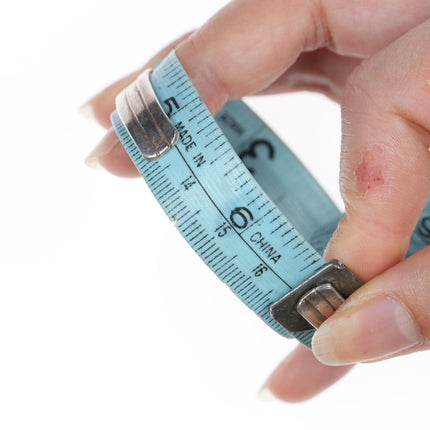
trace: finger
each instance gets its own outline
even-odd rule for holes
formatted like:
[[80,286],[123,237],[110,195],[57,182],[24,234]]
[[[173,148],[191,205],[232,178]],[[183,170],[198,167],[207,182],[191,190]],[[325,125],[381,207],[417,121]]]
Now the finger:
[[310,91],[322,93],[336,102],[340,102],[345,84],[352,71],[361,63],[363,59],[339,55],[327,49],[323,48],[313,52],[302,53],[295,63],[273,83],[258,94],[275,94],[284,92],[299,91]]
[[189,32],[176,39],[160,51],[147,62],[146,62],[144,66],[115,82],[94,96],[83,105],[80,110],[85,115],[93,118],[103,126],[108,129],[111,127],[110,115],[115,109],[115,99],[118,93],[120,92],[129,85],[147,68],[154,68],[157,62],[161,60],[173,49],[181,42],[185,40],[191,33]]
[[[231,53],[241,50],[239,45],[249,45],[252,40],[248,40],[248,36],[252,35],[251,39],[259,38],[257,45],[252,46],[255,58],[268,47],[274,56],[279,52],[286,51],[279,58],[284,62],[292,63],[301,50],[285,49],[293,41],[295,46],[302,45],[303,51],[324,46],[328,46],[340,53],[356,56],[366,56],[374,52],[416,24],[425,20],[430,13],[425,0],[413,0],[408,2],[392,4],[390,0],[380,1],[376,7],[369,1],[345,8],[341,0],[312,2],[270,0],[270,6],[254,0],[232,2],[217,14],[199,31],[193,36],[193,40],[184,44],[179,53],[190,61],[200,62],[198,58],[189,58],[186,54],[188,48],[196,44],[195,40],[201,41],[209,38],[207,46],[201,45],[200,53],[210,56],[213,51],[218,49],[223,54],[222,63],[232,59]],[[187,33],[174,41],[153,57],[144,67],[113,84],[95,96],[83,106],[83,111],[90,111],[103,126],[110,127],[109,115],[113,111],[115,96],[135,79],[144,68],[152,67],[170,51],[183,41],[187,40],[191,33]],[[269,46],[272,42],[270,34],[272,28],[280,32],[274,40],[276,46]],[[222,40],[228,41],[224,48],[237,46],[234,50],[222,49]],[[247,52],[242,50],[241,57],[249,63]],[[220,30],[224,34],[222,39],[214,34]],[[296,22],[302,15],[305,19],[305,23]],[[236,74],[243,73],[241,69],[236,69]],[[251,31],[245,32],[244,24]],[[228,69],[234,69],[233,63]],[[288,16],[288,25],[285,24]],[[216,58],[211,59],[216,62]]]
[[[430,186],[430,126],[429,115],[430,109],[429,92],[430,48],[427,42],[430,37],[430,20],[411,31],[368,61],[353,76],[345,91],[343,156],[341,167],[342,188],[347,213],[330,243],[326,255],[340,258],[365,281],[401,261],[406,252],[411,234],[429,194]],[[321,361],[332,364],[342,364],[385,357],[402,351],[419,349],[427,342],[430,323],[428,307],[430,303],[427,283],[429,276],[428,265],[430,250],[426,249],[379,276],[357,291],[335,315],[322,325],[314,337],[313,350]]]
[[[421,30],[409,35],[395,48],[390,48],[393,52],[384,53],[375,60],[370,60],[355,76],[363,90],[358,93],[365,99],[355,105],[356,96],[346,96],[348,113],[353,112],[345,121],[347,143],[357,145],[359,157],[355,159],[358,175],[353,175],[352,181],[365,179],[365,170],[372,174],[373,166],[366,161],[366,152],[360,155],[366,144],[378,142],[401,142],[407,146],[397,153],[398,159],[394,158],[394,168],[405,161],[407,170],[420,158],[418,170],[412,172],[417,175],[418,184],[410,180],[405,183],[406,188],[411,186],[414,191],[419,188],[415,201],[409,202],[407,192],[399,196],[400,201],[384,195],[383,191],[373,199],[378,203],[378,198],[385,202],[384,198],[393,203],[392,208],[381,205],[379,214],[383,216],[398,215],[398,207],[405,209],[398,224],[406,230],[388,241],[386,235],[391,236],[391,228],[381,219],[359,222],[355,224],[356,234],[346,244],[339,241],[339,236],[348,241],[348,234],[338,233],[338,240],[333,242],[326,255],[341,258],[345,261],[364,279],[368,278],[392,263],[403,255],[407,247],[408,239],[428,194],[428,154],[427,147],[421,143],[427,141],[427,128],[425,114],[430,106],[423,105],[423,99],[428,93],[421,88],[429,82],[424,73],[413,74],[413,79],[407,79],[412,68],[416,71],[415,61],[403,70],[392,67],[399,75],[383,74],[384,69],[379,62],[391,65],[396,64],[395,58],[407,51],[405,45],[413,45],[416,41],[428,40]],[[349,324],[344,323],[347,317],[339,317],[331,324],[332,317],[317,331],[313,346],[315,353],[323,363],[340,365],[377,357],[386,353],[391,355],[395,351],[413,351],[419,349],[421,340],[410,327],[414,325],[401,313],[400,321],[405,323],[400,340],[383,330],[379,331],[380,337],[369,336],[378,329],[378,316],[383,311],[372,306],[374,317],[373,321],[365,312],[358,324],[353,317],[349,318]],[[293,384],[289,383],[291,376],[301,363],[293,354],[274,373],[269,379],[268,387],[277,397],[287,400],[300,399]],[[361,193],[358,197],[359,203],[355,202],[354,196],[347,201],[347,226],[351,218],[357,217],[357,205],[365,215],[367,209],[372,216],[376,211],[366,203],[366,194],[371,192],[361,183]],[[314,388],[316,393],[328,386],[332,375],[336,381],[336,375],[326,370],[321,372],[322,382],[315,382],[315,376],[303,379],[302,383],[310,384],[311,388],[307,395],[311,396]],[[391,105],[386,106],[389,112],[379,108],[390,101],[390,94],[401,94],[397,100],[393,100],[394,113]],[[381,186],[381,179],[388,179],[377,174],[370,177],[371,181],[368,185]],[[364,124],[372,124],[372,118],[377,118],[372,127],[357,134],[354,123],[360,128]],[[405,97],[404,91],[399,92],[399,83],[408,87],[410,98]],[[405,180],[401,178],[392,189],[395,193]],[[346,176],[355,170],[344,164],[343,168]],[[386,85],[385,91],[379,93],[375,90],[385,86],[387,79],[392,85]],[[378,151],[372,161],[378,166],[380,160]],[[375,88],[365,86],[369,80],[374,83]],[[381,323],[382,327],[396,327],[389,323]],[[373,235],[382,227],[382,235]],[[368,233],[363,235],[363,230],[370,225]],[[412,58],[418,57],[417,51],[411,53]],[[356,88],[357,82],[352,79],[352,88]],[[393,139],[393,134],[401,132],[397,139]],[[428,66],[424,64],[420,70],[428,70]],[[389,300],[386,309],[393,309]],[[401,200],[406,198],[407,203],[406,207]],[[423,58],[428,57],[425,52],[421,52]],[[288,375],[285,383],[283,375]],[[352,104],[356,109],[351,108],[348,103]],[[415,207],[415,213],[409,211]],[[367,99],[371,93],[371,101]],[[409,152],[416,153],[412,157]],[[354,231],[354,223],[350,230]],[[347,190],[344,195],[349,196]],[[391,284],[387,282],[384,287]],[[390,164],[388,159],[385,164]],[[381,339],[386,339],[385,344]],[[403,332],[407,334],[405,339]]]
[[428,72],[430,65],[430,48],[427,42],[430,36],[430,20],[409,32],[397,41],[364,62],[354,72],[345,88],[342,108],[343,122],[343,134],[340,178],[342,195],[345,203],[346,213],[326,250],[325,258],[339,258],[364,281],[387,269],[401,260],[406,253],[411,235],[427,200],[430,189],[430,123],[429,118],[430,106]]
[[128,155],[115,132],[113,128],[110,128],[104,137],[88,156],[85,160],[85,162],[88,166],[96,169],[102,167],[114,175],[127,178],[139,177],[140,174]]
[[115,99],[117,94],[133,82],[143,70],[154,67],[157,62],[163,58],[182,41],[189,37],[190,32],[177,39],[160,51],[140,69],[124,77],[111,85],[93,97],[81,107],[81,112],[93,118],[103,126],[110,129],[103,138],[90,153],[86,158],[85,162],[89,167],[96,168],[102,167],[111,173],[118,176],[130,178],[141,176],[125,150],[111,127],[110,115],[115,108]]
[[[423,0],[411,0],[407,5],[391,4],[390,0],[381,0],[376,7],[373,2],[356,4],[346,9],[340,0],[311,2],[270,0],[270,4],[256,0],[238,0],[228,4],[201,28],[177,47],[177,54],[194,85],[211,112],[215,114],[229,98],[236,98],[263,90],[278,79],[295,61],[302,52],[328,47],[343,55],[366,56],[378,49],[413,25],[425,19],[425,15],[430,13]],[[113,108],[113,90],[109,90],[107,109],[102,102],[95,115],[106,125],[108,116]],[[106,167],[114,165],[114,160],[107,160],[113,155],[109,152],[101,154],[100,148],[94,151],[99,154],[99,164]],[[129,176],[137,175],[131,163],[126,171]],[[113,142],[108,142],[105,138],[103,149],[114,148]],[[324,92],[326,88],[315,86],[318,88]]]
[[[323,49],[312,53],[303,53],[295,65],[262,93],[266,94],[290,91],[299,91],[303,90],[320,92],[334,100],[339,101],[346,81],[350,72],[362,61],[359,59],[339,56],[328,50]],[[87,165],[96,168],[101,167],[118,176],[127,177],[138,177],[139,173],[123,148],[114,132],[110,130],[102,140],[88,156],[86,160]],[[120,80],[94,98],[94,107],[90,108],[96,112],[100,122],[107,121],[107,113],[112,107],[105,107],[114,103],[115,92],[120,90],[127,79],[132,79],[134,75]]]
[[416,352],[430,348],[430,291],[428,287],[430,283],[430,247],[427,247],[373,279],[354,293],[343,306],[319,328],[313,342],[313,349],[319,360],[328,364],[335,365],[358,362],[373,361],[392,357],[396,355]]
[[338,380],[350,370],[353,366],[327,366],[321,363],[316,359],[311,351],[300,344],[296,349],[283,360],[270,376],[260,392],[260,396],[264,399],[274,397],[287,402],[298,402],[306,400],[313,397]]
[[294,63],[301,53],[327,47],[341,55],[366,56],[372,54],[430,15],[430,9],[424,0],[394,3],[390,0],[382,0],[377,3],[370,1],[349,3],[339,0],[325,0],[306,2],[299,0],[271,0],[264,2],[257,0],[237,0],[228,4],[201,28],[180,45],[177,50],[177,55],[209,110],[213,113],[219,110],[227,100],[262,91],[273,83]]

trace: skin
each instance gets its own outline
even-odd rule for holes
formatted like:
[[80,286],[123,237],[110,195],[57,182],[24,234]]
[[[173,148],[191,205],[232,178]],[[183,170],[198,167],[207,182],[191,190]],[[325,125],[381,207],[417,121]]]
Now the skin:
[[[428,348],[430,332],[429,249],[424,249],[404,261],[410,238],[430,192],[430,7],[428,0],[365,0],[358,2],[339,0],[237,0],[228,4],[199,29],[173,42],[141,68],[152,67],[173,48],[207,106],[215,114],[227,100],[251,94],[263,94],[303,90],[318,91],[339,102],[342,109],[342,140],[340,186],[346,209],[346,213],[328,246],[324,258],[340,258],[365,284],[328,320],[335,331],[334,324],[375,299],[387,296],[403,305],[417,332],[417,343],[399,354],[421,351]],[[315,395],[344,375],[352,366],[328,366],[317,360],[309,350],[299,346],[270,376],[266,385],[275,396],[286,401],[302,401]],[[115,83],[87,103],[98,122],[108,128],[115,95],[136,78],[140,70]],[[111,142],[111,150],[97,159],[102,167],[119,176],[139,176],[111,129],[105,139]],[[370,360],[357,346],[369,347],[363,339],[356,339],[355,347],[346,341],[336,348],[337,364],[351,363]]]

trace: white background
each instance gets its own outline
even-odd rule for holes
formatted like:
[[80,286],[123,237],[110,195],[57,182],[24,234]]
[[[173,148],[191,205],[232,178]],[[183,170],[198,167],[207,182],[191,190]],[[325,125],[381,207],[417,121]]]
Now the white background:
[[[0,429],[213,429],[302,428],[306,429],[423,428],[428,406],[428,354],[424,353],[375,364],[361,365],[325,393],[305,403],[293,405],[258,400],[257,391],[274,366],[295,346],[295,341],[284,340],[258,320],[201,262],[166,218],[142,180],[123,180],[85,166],[82,160],[105,132],[79,116],[77,107],[94,93],[141,64],[174,37],[199,25],[226,1],[180,0],[136,1],[76,0],[72,2],[35,1],[9,2],[0,15],[1,56],[0,83],[1,138],[0,177],[1,182],[0,269]],[[340,134],[339,108],[319,95],[300,94],[248,100],[252,106],[286,139],[339,204],[337,181]]]

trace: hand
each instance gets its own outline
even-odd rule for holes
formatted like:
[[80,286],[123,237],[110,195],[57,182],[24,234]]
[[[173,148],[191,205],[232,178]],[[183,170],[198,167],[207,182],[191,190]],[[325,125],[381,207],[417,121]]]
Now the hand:
[[[180,60],[207,106],[214,114],[229,99],[251,94],[303,90],[319,91],[341,103],[343,132],[340,183],[346,213],[325,252],[325,259],[338,258],[366,283],[319,329],[314,337],[313,351],[320,361],[300,345],[274,372],[264,386],[278,398],[288,401],[300,401],[313,396],[334,382],[349,370],[351,363],[377,360],[428,348],[430,332],[430,249],[424,249],[404,261],[410,237],[429,194],[430,186],[430,19],[430,8],[426,0],[388,0],[352,2],[337,0],[268,0],[237,0],[227,5],[200,29],[174,42],[144,67],[151,67],[174,46]],[[131,177],[139,175],[111,129],[88,159],[89,163],[97,163],[114,174]],[[114,84],[92,99],[86,106],[101,124],[110,127],[109,114],[114,108],[114,96],[137,77],[139,71]]]

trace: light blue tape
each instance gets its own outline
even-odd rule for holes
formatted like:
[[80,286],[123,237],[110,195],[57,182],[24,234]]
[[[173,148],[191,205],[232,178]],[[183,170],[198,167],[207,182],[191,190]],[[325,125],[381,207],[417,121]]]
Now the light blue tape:
[[[180,134],[180,140],[169,152],[154,161],[148,161],[143,158],[116,112],[112,114],[113,125],[123,145],[166,213],[189,243],[211,269],[235,292],[238,297],[276,331],[286,337],[294,336],[310,348],[313,331],[291,334],[269,316],[269,306],[313,274],[326,263],[320,255],[342,215],[316,181],[280,139],[241,101],[231,101],[213,118],[192,85],[175,54],[171,53],[152,73],[151,81],[158,99]],[[413,237],[412,245],[417,249],[430,241],[430,202]]]

